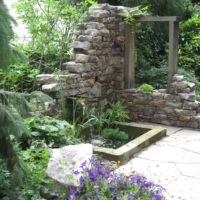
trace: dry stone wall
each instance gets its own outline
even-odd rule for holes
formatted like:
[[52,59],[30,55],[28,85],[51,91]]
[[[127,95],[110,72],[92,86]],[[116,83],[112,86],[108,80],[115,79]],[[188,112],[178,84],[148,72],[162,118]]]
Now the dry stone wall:
[[122,90],[116,91],[116,96],[118,100],[123,101],[129,114],[130,118],[134,121],[145,121],[159,123],[167,125],[196,128],[200,128],[200,105],[195,99],[195,84],[185,81],[184,82],[184,77],[176,74],[173,78],[173,82],[171,83],[169,92],[167,94],[167,91],[162,89],[160,90],[156,90],[152,92],[145,92],[139,89],[134,89]]
[[69,62],[63,64],[63,73],[68,72],[68,74],[64,75],[42,74],[37,77],[37,83],[41,85],[43,91],[52,95],[56,98],[59,98],[59,92],[61,89],[66,97],[75,96],[85,96],[88,102],[94,105],[98,104],[105,105],[114,99],[114,90],[119,89],[123,89],[124,85],[124,30],[124,23],[120,14],[128,8],[117,6],[119,7],[111,6],[108,4],[102,4],[91,8],[90,14],[85,18],[84,22],[79,25],[79,29],[75,32],[76,38],[74,42],[69,45],[73,50]]
[[62,75],[52,74],[44,74],[38,75],[36,81],[41,87],[43,92],[47,93],[59,100],[61,92],[65,97],[84,96],[89,106],[102,107],[113,101],[119,100],[124,102],[130,117],[133,121],[139,120],[177,126],[196,128],[200,128],[200,105],[195,99],[195,84],[183,80],[183,76],[177,75],[174,76],[168,92],[165,90],[158,90],[151,92],[144,92],[138,89],[132,89],[124,90],[124,62],[125,26],[120,13],[127,10],[128,8],[117,6],[117,7],[106,4],[99,4],[91,9],[89,16],[80,24],[78,29],[75,34],[75,41],[69,45],[73,50],[69,62],[63,64]]

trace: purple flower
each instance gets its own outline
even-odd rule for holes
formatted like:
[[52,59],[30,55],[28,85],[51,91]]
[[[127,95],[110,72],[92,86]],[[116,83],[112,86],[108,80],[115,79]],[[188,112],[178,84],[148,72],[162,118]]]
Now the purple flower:
[[96,194],[88,193],[86,193],[85,196],[88,197],[93,197],[98,196]]
[[76,175],[81,174],[79,173],[81,172],[77,171],[72,172]]
[[156,194],[152,196],[156,199],[154,200],[162,200],[162,196],[158,194]]
[[77,194],[77,190],[75,189],[71,189],[70,192],[71,194],[76,195]]
[[87,162],[85,160],[81,165],[80,167],[83,168],[86,166]]
[[129,193],[128,194],[128,200],[130,200],[134,199],[134,195],[133,195]]
[[110,188],[109,186],[109,191],[112,192],[116,189],[114,188],[116,187],[112,186]]
[[[76,198],[80,198],[82,196],[80,200],[93,198],[96,199],[104,194],[107,199],[118,200],[124,197],[127,197],[127,200],[131,200],[140,198],[141,199],[148,197],[153,200],[164,200],[164,197],[162,197],[161,192],[163,189],[158,185],[152,184],[154,183],[148,181],[145,177],[135,173],[133,173],[129,176],[125,176],[124,174],[117,174],[113,172],[113,168],[109,165],[105,166],[100,164],[101,163],[94,160],[90,160],[90,167],[87,167],[87,162],[83,162],[80,170],[84,172],[80,178],[80,186],[78,190],[71,188],[69,198],[70,196],[69,200],[76,200]],[[78,170],[73,172],[76,175],[81,174]],[[103,184],[106,187],[102,187]]]

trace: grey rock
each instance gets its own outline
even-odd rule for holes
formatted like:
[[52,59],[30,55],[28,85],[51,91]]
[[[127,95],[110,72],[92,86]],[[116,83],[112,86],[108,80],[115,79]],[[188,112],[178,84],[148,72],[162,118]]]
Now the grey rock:
[[193,92],[189,94],[181,93],[179,93],[179,96],[182,98],[180,99],[191,101],[195,101],[196,98],[195,93],[195,92]]
[[183,109],[190,110],[197,109],[199,107],[199,103],[197,101],[193,102],[189,101],[184,101],[183,105]]
[[192,90],[196,89],[195,88],[195,84],[191,82],[189,82],[187,83],[189,88]]
[[106,27],[105,26],[103,23],[95,22],[89,22],[86,24],[86,28],[89,29],[95,29],[100,30]]
[[182,75],[175,74],[172,79],[173,82],[179,82],[184,80],[184,76]]
[[91,89],[91,93],[89,93],[93,96],[97,97],[101,97],[102,91],[102,84],[101,84],[98,82],[96,82],[95,86]]
[[50,81],[55,80],[55,75],[53,74],[39,74],[41,75],[37,75],[36,78],[36,82],[40,84],[42,83],[46,83]]
[[100,30],[92,29],[88,29],[84,31],[84,34],[91,36],[92,38],[96,36],[101,36],[101,31]]
[[92,69],[91,68],[89,64],[85,64],[73,62],[68,62],[62,65],[67,69],[65,70],[67,70],[71,73],[79,73],[88,72]]
[[[83,162],[88,161],[92,158],[93,152],[93,146],[90,144],[79,144],[77,145],[71,145],[60,148],[58,148],[50,150],[50,156],[51,156],[48,163],[47,172],[48,176],[59,183],[63,184],[66,186],[74,186],[78,187],[80,184],[79,179],[81,174],[80,167]],[[73,177],[73,172],[78,170],[80,171],[80,175],[74,175]]]
[[69,48],[80,49],[85,50],[89,50],[91,46],[90,42],[86,41],[82,42],[78,41],[75,41],[69,45]]
[[57,83],[52,83],[50,84],[46,84],[42,86],[42,91],[44,92],[48,92],[46,93],[51,92],[56,92],[60,90],[61,88],[61,84]]
[[76,62],[81,63],[87,63],[89,58],[89,56],[84,54],[76,54],[75,59]]
[[180,102],[167,101],[165,105],[169,107],[176,108],[181,108],[182,107],[182,103]]
[[197,114],[196,111],[190,110],[176,109],[174,109],[175,113],[180,116],[182,115],[187,116],[195,116]]
[[99,18],[102,18],[110,16],[109,15],[109,11],[105,10],[93,10],[92,12],[92,16]]
[[91,41],[92,39],[92,37],[88,35],[79,35],[78,37],[78,41],[83,42],[87,41]]

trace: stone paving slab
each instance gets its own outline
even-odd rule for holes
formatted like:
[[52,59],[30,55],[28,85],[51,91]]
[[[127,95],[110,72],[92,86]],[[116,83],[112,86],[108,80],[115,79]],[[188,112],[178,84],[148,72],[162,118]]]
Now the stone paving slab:
[[173,200],[199,200],[200,198],[200,180],[183,176],[179,178],[166,187],[166,189],[171,196],[170,198]]
[[162,139],[154,144],[146,148],[134,156],[129,162],[124,165],[119,169],[128,174],[134,171],[144,175],[150,180],[162,186],[166,189],[165,195],[167,200],[200,200],[200,131],[175,127],[163,126],[163,127],[167,128],[167,136]]

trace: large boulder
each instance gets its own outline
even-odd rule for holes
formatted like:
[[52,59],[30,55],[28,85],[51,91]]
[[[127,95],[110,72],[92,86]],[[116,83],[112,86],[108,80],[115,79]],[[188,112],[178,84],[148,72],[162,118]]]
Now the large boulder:
[[93,146],[90,144],[80,144],[76,145],[71,145],[60,148],[57,148],[50,150],[51,157],[50,158],[48,164],[47,172],[48,176],[57,182],[62,184],[66,186],[73,186],[77,187],[80,185],[79,180],[81,174],[77,175],[74,175],[74,171],[79,170],[83,162],[88,161],[92,158],[93,152]]

